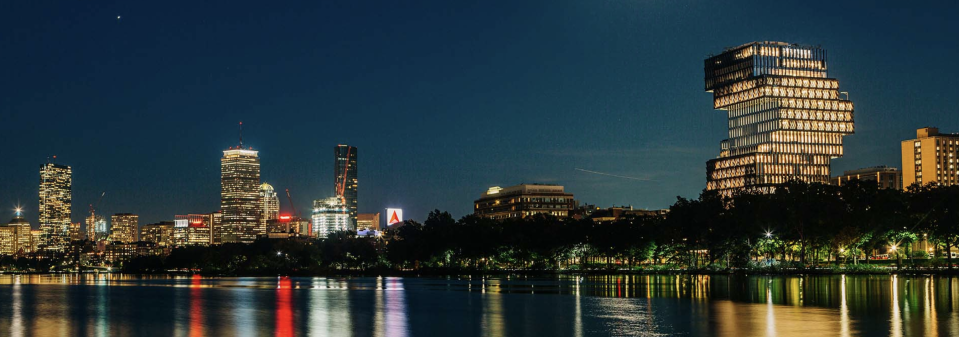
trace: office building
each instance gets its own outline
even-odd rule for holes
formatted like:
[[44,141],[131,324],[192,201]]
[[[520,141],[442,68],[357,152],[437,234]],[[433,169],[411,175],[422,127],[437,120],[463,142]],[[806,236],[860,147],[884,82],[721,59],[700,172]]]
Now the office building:
[[893,167],[879,166],[874,167],[864,168],[854,170],[844,171],[843,175],[831,178],[831,184],[841,186],[852,180],[873,181],[877,183],[879,189],[893,189],[902,190],[901,173],[899,169]]
[[140,241],[154,243],[158,246],[163,247],[169,247],[174,245],[174,230],[175,222],[163,221],[162,222],[151,224],[147,224],[140,227]]
[[337,145],[335,148],[334,184],[336,196],[341,197],[344,203],[349,210],[349,214],[350,228],[355,230],[358,211],[357,189],[358,185],[357,154],[357,148],[352,146],[344,145]]
[[904,140],[901,144],[902,166],[902,185],[904,189],[914,184],[924,185],[935,183],[946,185],[959,185],[959,174],[957,169],[959,158],[959,133],[940,133],[937,127],[925,127],[917,130],[917,139]]
[[705,90],[713,94],[714,108],[727,111],[728,123],[728,139],[722,140],[720,156],[707,162],[707,189],[717,191],[728,196],[740,191],[772,192],[775,185],[792,180],[808,182],[828,183],[830,178],[830,159],[843,156],[843,136],[854,133],[853,102],[840,96],[838,80],[827,76],[826,51],[820,47],[791,44],[780,42],[753,42],[726,50],[705,60]]
[[341,231],[352,230],[350,223],[350,212],[348,207],[344,203],[342,198],[338,196],[314,201],[312,219],[313,222],[312,235],[318,238],[325,238],[331,233]]
[[565,192],[563,186],[540,184],[523,184],[504,188],[498,186],[489,188],[480,198],[474,202],[474,214],[481,217],[498,220],[514,218],[523,218],[539,214],[545,214],[563,218],[567,217],[576,206],[573,194]]
[[129,213],[116,213],[111,218],[111,232],[109,240],[113,242],[128,243],[138,242],[139,229],[138,224],[138,215]]
[[357,215],[357,231],[362,230],[380,230],[382,225],[380,221],[380,213],[362,213]]
[[33,250],[31,231],[31,227],[28,221],[22,215],[22,210],[17,208],[13,219],[4,225],[0,223],[0,255],[14,255],[31,253]]
[[42,233],[38,246],[51,251],[64,251],[68,238],[69,226],[71,222],[72,190],[72,169],[68,166],[48,163],[41,166],[40,173],[39,198],[39,226]]
[[212,229],[212,223],[214,214],[198,214],[176,215],[175,220],[174,237],[173,241],[175,246],[207,246],[213,244]]
[[260,190],[260,162],[257,151],[251,149],[243,149],[242,146],[223,151],[223,156],[221,160],[221,205],[223,230],[220,234],[222,243],[235,242],[252,243],[256,237],[256,229],[259,223],[261,206],[259,202]]
[[72,241],[80,241],[84,240],[85,236],[81,228],[82,224],[78,222],[74,223],[70,223],[68,231],[69,235],[69,239],[72,243]]
[[260,200],[260,215],[258,225],[256,229],[256,236],[265,236],[268,231],[267,228],[267,223],[271,220],[276,220],[279,216],[279,199],[273,187],[267,183],[262,183],[260,187],[260,192],[259,196]]
[[223,243],[223,234],[226,232],[223,226],[222,217],[222,211],[218,211],[210,214],[210,218],[211,238],[211,244],[218,245]]

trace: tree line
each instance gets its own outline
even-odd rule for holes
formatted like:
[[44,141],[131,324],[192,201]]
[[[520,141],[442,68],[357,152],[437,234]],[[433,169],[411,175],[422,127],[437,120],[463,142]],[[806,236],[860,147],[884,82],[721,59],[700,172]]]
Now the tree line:
[[[771,194],[743,193],[728,197],[706,190],[695,199],[678,197],[666,216],[636,217],[626,216],[612,223],[597,223],[590,219],[561,219],[545,215],[497,221],[470,215],[455,220],[448,212],[432,211],[424,222],[409,221],[379,237],[359,237],[351,232],[339,232],[320,240],[259,240],[252,244],[226,244],[217,246],[176,248],[167,257],[140,257],[124,263],[124,270],[131,272],[159,272],[173,270],[222,274],[306,274],[348,272],[388,272],[411,271],[461,272],[535,270],[588,270],[659,269],[716,270],[777,266],[795,268],[807,268],[825,265],[875,263],[874,255],[885,254],[897,260],[899,266],[952,267],[954,261],[947,252],[959,245],[959,186],[913,186],[904,191],[878,188],[875,182],[854,180],[842,186],[797,182],[781,183]],[[933,252],[915,249],[918,242],[925,242]]]

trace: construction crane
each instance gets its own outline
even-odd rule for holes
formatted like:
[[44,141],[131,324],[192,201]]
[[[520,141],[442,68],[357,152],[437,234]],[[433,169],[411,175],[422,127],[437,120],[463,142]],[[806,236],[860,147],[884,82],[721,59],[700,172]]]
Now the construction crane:
[[91,204],[89,205],[89,209],[91,217],[94,217],[95,215],[95,211],[103,197],[105,196],[105,192],[102,192],[101,196],[100,196],[95,204]]
[[289,189],[285,189],[288,199],[289,203],[294,215],[299,219],[300,217],[300,215],[295,208],[290,194]]

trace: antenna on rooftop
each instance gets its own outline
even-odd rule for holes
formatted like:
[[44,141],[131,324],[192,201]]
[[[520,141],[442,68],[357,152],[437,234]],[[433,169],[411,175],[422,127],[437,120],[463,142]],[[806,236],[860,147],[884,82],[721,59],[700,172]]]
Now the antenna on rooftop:
[[242,141],[242,121],[240,121],[239,124],[239,148],[242,149],[243,142]]

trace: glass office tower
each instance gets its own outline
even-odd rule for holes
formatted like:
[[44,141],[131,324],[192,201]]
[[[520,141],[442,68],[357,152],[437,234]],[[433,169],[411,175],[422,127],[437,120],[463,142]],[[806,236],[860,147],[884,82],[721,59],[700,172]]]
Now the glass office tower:
[[50,251],[63,251],[67,244],[69,226],[71,222],[72,192],[72,169],[68,166],[48,163],[41,166],[40,171],[39,198],[39,223],[41,234],[39,245]]
[[714,108],[728,111],[728,139],[722,140],[720,156],[707,162],[707,189],[717,191],[728,196],[740,191],[772,192],[775,185],[792,180],[828,183],[830,178],[830,159],[843,156],[842,137],[853,133],[853,103],[840,95],[838,80],[827,76],[826,51],[818,46],[805,46],[780,42],[753,42],[726,50],[705,60],[705,91],[713,93]]

